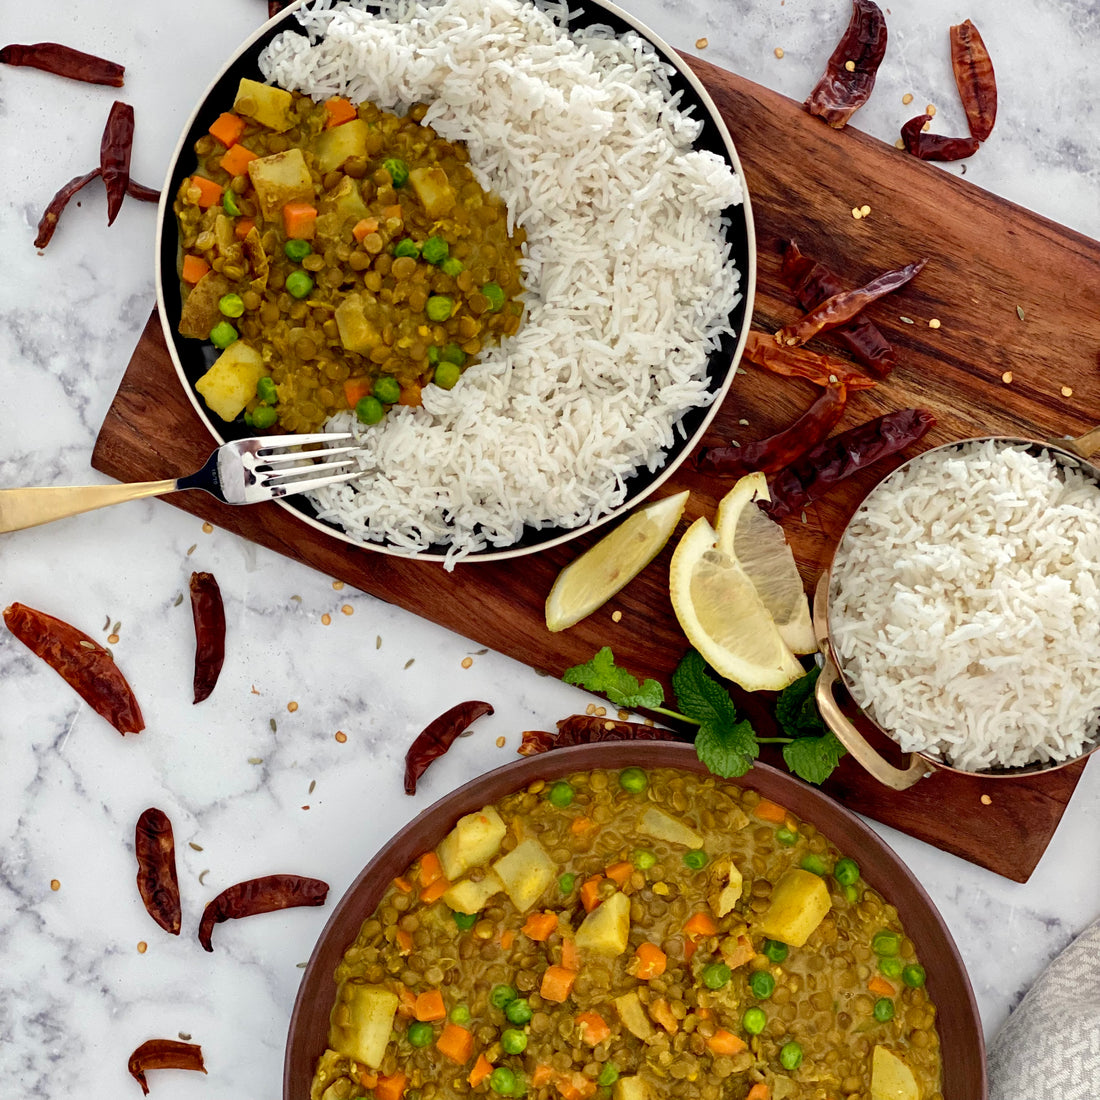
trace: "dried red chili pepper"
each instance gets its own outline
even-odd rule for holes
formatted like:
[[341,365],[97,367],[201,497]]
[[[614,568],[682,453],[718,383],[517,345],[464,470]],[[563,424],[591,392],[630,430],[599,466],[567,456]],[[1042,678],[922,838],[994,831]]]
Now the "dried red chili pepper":
[[100,167],[107,194],[108,225],[113,224],[128,190],[134,130],[134,111],[131,105],[116,100],[112,106],[101,138]]
[[828,61],[825,72],[803,105],[810,113],[822,118],[833,128],[842,129],[852,116],[868,99],[874,86],[877,72],[885,53],[888,37],[885,19],[880,8],[870,0],[853,0],[853,12],[848,26]]
[[988,138],[994,125],[997,111],[997,86],[991,59],[980,33],[968,18],[964,23],[950,27],[951,58],[953,71],[972,137],[980,142]]
[[52,74],[85,82],[119,87],[123,86],[125,69],[122,65],[57,43],[45,42],[33,44],[11,44],[0,49],[0,62],[14,66],[34,67]]
[[328,884],[320,880],[296,875],[276,874],[245,881],[229,887],[209,902],[204,909],[198,933],[199,940],[205,951],[212,952],[211,934],[214,926],[225,921],[296,907],[324,905],[329,888]]
[[[780,272],[781,278],[794,294],[800,306],[809,311],[826,299],[849,288],[837,275],[824,265],[804,255],[793,241],[785,244]],[[832,331],[834,337],[850,351],[858,361],[881,378],[887,376],[896,364],[896,351],[877,327],[868,318],[858,317]]]
[[216,684],[224,662],[226,623],[223,600],[216,580],[212,574],[204,572],[193,572],[190,578],[190,594],[196,639],[196,647],[194,673],[194,704],[204,700],[211,694]]
[[848,322],[869,304],[907,284],[922,270],[927,261],[921,260],[901,268],[885,272],[861,287],[833,295],[812,309],[796,322],[783,328],[776,333],[775,339],[778,344],[789,346],[800,345],[820,332],[836,328]]
[[921,160],[947,162],[961,160],[973,155],[981,144],[973,137],[952,137],[925,132],[923,128],[931,119],[930,114],[915,116],[901,128],[901,136],[907,152]]
[[172,935],[179,935],[181,928],[181,900],[176,867],[174,839],[171,823],[167,815],[157,808],[148,808],[139,817],[135,831],[135,852],[138,865],[137,885],[147,911],[157,924]]
[[697,460],[698,469],[703,472],[738,478],[754,472],[773,473],[790,464],[824,440],[841,419],[846,405],[846,388],[842,385],[831,385],[826,387],[811,407],[788,428],[767,438],[739,446],[732,445],[702,450]]
[[877,461],[896,453],[921,438],[936,423],[934,415],[926,410],[910,408],[887,414],[838,435],[817,446],[792,464],[768,479],[771,500],[759,505],[772,519],[779,520],[819,498],[841,480]]
[[149,1088],[144,1073],[149,1070],[168,1069],[191,1070],[206,1073],[200,1045],[167,1039],[151,1039],[140,1045],[130,1056],[128,1063],[129,1072],[141,1086],[144,1094],[149,1094]]
[[159,202],[161,194],[159,190],[138,183],[131,178],[128,182],[127,187],[127,195],[135,200],[155,203]]
[[842,361],[798,347],[790,347],[777,344],[774,337],[753,329],[748,335],[744,351],[744,358],[753,363],[779,375],[804,379],[822,387],[839,384],[844,386],[851,392],[872,388],[877,384],[873,379],[852,370]]
[[97,167],[85,175],[73,178],[57,192],[46,208],[38,226],[38,232],[34,242],[35,248],[45,248],[51,240],[61,215],[72,198],[85,186],[100,175],[100,169]]
[[406,767],[404,781],[404,792],[409,795],[415,794],[417,782],[432,762],[445,754],[455,741],[476,719],[493,713],[493,707],[486,702],[473,700],[458,704],[450,708],[431,722],[414,740],[407,751],[405,759]]
[[268,0],[268,17],[271,18],[279,14],[288,7],[292,0]]
[[139,705],[129,685],[115,663],[111,653],[77,628],[50,615],[15,602],[3,611],[4,622],[13,635],[44,660],[99,714],[112,724],[121,734],[140,732],[145,726]]
[[640,740],[679,740],[672,731],[642,723],[618,721],[587,714],[580,714],[570,716],[558,722],[556,734],[548,731],[526,731],[522,734],[521,743],[517,751],[520,755],[531,756],[557,748],[609,741]]

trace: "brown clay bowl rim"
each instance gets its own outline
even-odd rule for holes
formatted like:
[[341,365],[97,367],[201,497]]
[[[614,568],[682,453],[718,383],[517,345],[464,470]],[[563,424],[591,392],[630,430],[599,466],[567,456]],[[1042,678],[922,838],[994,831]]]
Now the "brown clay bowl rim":
[[[959,449],[965,445],[994,441],[1006,447],[1019,446],[1050,452],[1060,465],[1078,470],[1100,485],[1100,468],[1077,454],[1046,440],[1027,437],[990,435],[963,439],[939,445],[921,452],[900,465],[873,485],[850,516],[835,543],[826,571],[825,617],[829,650],[841,681],[864,719],[892,743],[898,745],[897,737],[863,709],[838,652],[833,644],[832,615],[836,555],[856,516],[865,503],[888,482],[914,464],[942,451]],[[936,755],[925,751],[914,751],[909,754],[924,760],[933,769],[970,777],[989,779],[1015,779],[1059,770],[1084,760],[1100,747],[1100,729],[1081,753],[1060,761],[1038,762],[1020,766],[970,770],[955,767]]]
[[[436,845],[459,817],[524,787],[536,779],[555,779],[572,772],[633,766],[670,767],[705,775],[691,745],[672,742],[619,742],[564,748],[504,765],[460,787],[437,801],[395,834],[362,870],[332,911],[305,968],[292,1013],[284,1060],[283,1100],[307,1100],[315,1060],[326,1047],[329,1014],[335,992],[333,974],[340,957],[354,939],[363,920],[374,911],[387,885],[424,851]],[[953,1100],[987,1100],[984,1037],[971,984],[951,933],[924,888],[892,849],[853,813],[809,785],[766,765],[760,764],[734,782],[780,802],[799,817],[815,825],[840,850],[858,860],[863,878],[897,908],[907,931],[927,969],[927,987],[936,1009],[943,1061],[942,1093]]]

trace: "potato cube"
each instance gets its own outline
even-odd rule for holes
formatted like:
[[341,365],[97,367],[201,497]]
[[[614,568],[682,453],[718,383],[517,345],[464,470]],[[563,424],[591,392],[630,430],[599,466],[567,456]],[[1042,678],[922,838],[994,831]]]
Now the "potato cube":
[[321,132],[315,140],[314,145],[317,168],[323,174],[338,169],[352,156],[366,157],[367,153],[367,139],[370,125],[363,119],[353,119],[346,123]]
[[224,421],[231,421],[241,414],[250,400],[255,397],[257,384],[266,373],[260,353],[239,339],[228,347],[198,380],[195,388],[202,396],[207,406]]
[[381,986],[346,981],[339,987],[336,1003],[331,1014],[329,1047],[376,1070],[381,1065],[390,1037],[399,1001],[397,995]]
[[493,864],[493,868],[518,911],[523,912],[532,906],[556,877],[556,866],[536,839],[528,838],[520,843],[511,851]]
[[489,900],[503,889],[503,884],[494,871],[490,870],[482,880],[465,879],[452,885],[442,896],[443,902],[453,910],[467,914],[477,913],[486,905]]
[[873,1051],[871,1089],[872,1100],[920,1100],[920,1090],[911,1069],[901,1058],[884,1047],[876,1045]]
[[222,296],[230,291],[231,285],[225,277],[216,271],[208,271],[187,294],[183,304],[178,330],[183,336],[206,340],[214,326],[225,319],[218,304]]
[[247,168],[250,179],[256,190],[263,217],[268,220],[276,220],[285,204],[299,201],[312,202],[314,198],[313,180],[301,149],[294,148],[250,161]]
[[444,170],[438,165],[413,169],[409,175],[409,181],[416,195],[430,218],[442,218],[452,212],[456,203],[455,193]]
[[577,931],[575,939],[577,948],[609,956],[618,956],[627,950],[630,930],[630,901],[624,893],[615,893],[586,915]]
[[644,1042],[651,1040],[656,1034],[655,1030],[641,1003],[637,990],[632,990],[627,993],[615,998],[613,1002],[623,1024],[631,1033]]
[[507,831],[507,827],[494,808],[489,806],[459,819],[454,828],[440,843],[437,850],[446,878],[453,882],[461,878],[470,867],[487,863],[495,855]]
[[638,823],[639,830],[648,836],[692,849],[701,848],[704,842],[704,837],[685,823],[655,807],[648,807]]
[[321,217],[331,214],[336,214],[335,226],[337,230],[351,220],[356,222],[369,216],[369,211],[363,200],[357,181],[345,175],[337,186],[323,196],[318,207]]
[[613,1100],[648,1100],[648,1087],[644,1079],[638,1075],[618,1077],[613,1089]]
[[240,82],[234,104],[235,111],[277,132],[285,131],[293,125],[294,119],[292,110],[293,98],[290,92],[243,77]]
[[382,335],[378,330],[365,316],[361,297],[357,294],[350,294],[333,310],[342,346],[345,350],[362,354],[367,354],[376,346],[382,342]]
[[802,947],[830,909],[831,902],[827,886],[821,877],[808,871],[796,868],[784,872],[775,884],[768,909],[764,913],[759,926],[762,932],[768,937],[796,947]]
[[715,896],[709,899],[716,916],[722,917],[732,911],[741,897],[743,890],[743,875],[730,858],[726,881],[721,887]]

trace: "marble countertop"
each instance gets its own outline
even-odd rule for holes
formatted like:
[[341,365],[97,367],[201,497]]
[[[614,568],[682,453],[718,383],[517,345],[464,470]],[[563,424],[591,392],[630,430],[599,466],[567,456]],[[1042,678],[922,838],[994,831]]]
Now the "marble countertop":
[[[128,1053],[148,1037],[187,1034],[203,1045],[210,1078],[164,1072],[152,1084],[159,1099],[279,1095],[286,1030],[303,963],[331,908],[301,910],[217,930],[213,955],[202,952],[193,933],[204,902],[233,881],[274,872],[299,872],[327,879],[334,902],[375,850],[402,824],[454,786],[513,756],[521,729],[546,726],[589,701],[583,694],[433,625],[155,501],[131,504],[11,535],[0,540],[0,603],[23,602],[58,614],[98,637],[117,624],[116,658],[141,699],[148,727],[140,737],[120,738],[41,662],[6,635],[0,642],[0,1094],[108,1098],[138,1094],[125,1072]],[[42,255],[32,245],[40,212],[57,186],[96,163],[102,125],[116,96],[136,106],[135,179],[159,187],[185,117],[224,59],[266,16],[264,0],[203,0],[155,6],[136,0],[83,0],[78,4],[8,4],[4,14],[5,41],[63,41],[127,64],[123,90],[75,84],[24,68],[0,70],[0,137],[10,189],[0,211],[1,486],[103,481],[89,466],[94,439],[153,303],[155,207],[128,200],[108,231],[102,188],[86,190]],[[965,130],[948,63],[947,27],[970,16],[981,29],[997,67],[1001,108],[992,138],[966,166],[966,179],[1094,238],[1099,236],[1096,43],[1100,13],[1094,0],[926,0],[889,9],[890,45],[873,98],[853,124],[888,142],[924,103],[937,104],[939,133]],[[1015,884],[888,829],[879,829],[921,879],[954,934],[972,978],[987,1035],[994,1033],[1042,967],[1100,912],[1100,881],[1090,869],[1100,843],[1100,771],[1088,767],[1052,844],[1028,884]],[[804,99],[849,16],[845,0],[624,0],[624,6],[673,44],[797,99]],[[150,804],[166,810],[176,827],[185,934],[173,940],[151,923],[134,888],[133,826]],[[214,697],[191,706],[192,629],[186,586],[193,569],[213,571],[227,600],[229,655]],[[401,793],[402,756],[411,737],[438,712],[464,698],[486,698],[497,710],[426,776],[415,799]]]

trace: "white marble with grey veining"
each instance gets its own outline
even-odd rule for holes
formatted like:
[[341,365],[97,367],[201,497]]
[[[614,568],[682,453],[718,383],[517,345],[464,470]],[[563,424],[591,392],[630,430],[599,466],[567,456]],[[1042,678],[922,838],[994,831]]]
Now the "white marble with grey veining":
[[[58,613],[93,632],[120,621],[116,658],[142,701],[148,728],[140,737],[121,738],[21,646],[0,636],[0,1095],[104,1099],[138,1095],[124,1068],[128,1053],[148,1036],[187,1033],[204,1047],[210,1076],[162,1072],[151,1083],[159,1099],[279,1096],[285,1031],[301,969],[329,910],[307,909],[217,927],[213,954],[203,953],[193,934],[204,902],[232,881],[283,870],[324,877],[336,899],[377,847],[407,819],[454,786],[511,756],[521,729],[551,722],[587,701],[571,689],[371,597],[333,587],[331,580],[155,501],[128,505],[0,539],[0,605],[20,601]],[[187,4],[149,4],[138,0],[0,1],[4,41],[60,40],[126,63],[123,91],[69,83],[31,70],[0,70],[0,139],[7,183],[0,213],[0,486],[103,481],[89,466],[93,441],[153,302],[154,207],[128,201],[108,232],[101,188],[86,191],[42,256],[31,244],[40,210],[58,185],[95,163],[103,121],[117,93],[137,108],[134,177],[158,187],[185,116],[222,61],[265,17],[264,0],[192,0]],[[887,9],[891,41],[874,96],[853,123],[887,142],[924,103],[936,103],[939,132],[964,129],[948,63],[947,27],[970,16],[980,27],[995,61],[1001,106],[993,136],[965,167],[966,179],[1093,237],[1100,237],[1100,144],[1098,138],[1100,4],[1092,0],[925,0]],[[888,829],[881,830],[920,877],[948,922],[969,967],[987,1033],[995,1030],[1045,963],[1100,911],[1100,776],[1089,766],[1049,850],[1028,885],[1016,885]],[[676,45],[798,99],[804,98],[848,18],[844,0],[624,0],[624,7]],[[148,805],[164,808],[175,824],[184,904],[184,935],[174,940],[149,921],[133,885],[132,828]],[[214,571],[226,597],[230,639],[224,673],[211,701],[194,708],[189,687],[193,643],[188,602],[176,603],[193,568]],[[402,751],[423,722],[462,697],[490,699],[497,711],[430,772],[412,800],[401,793]]]

